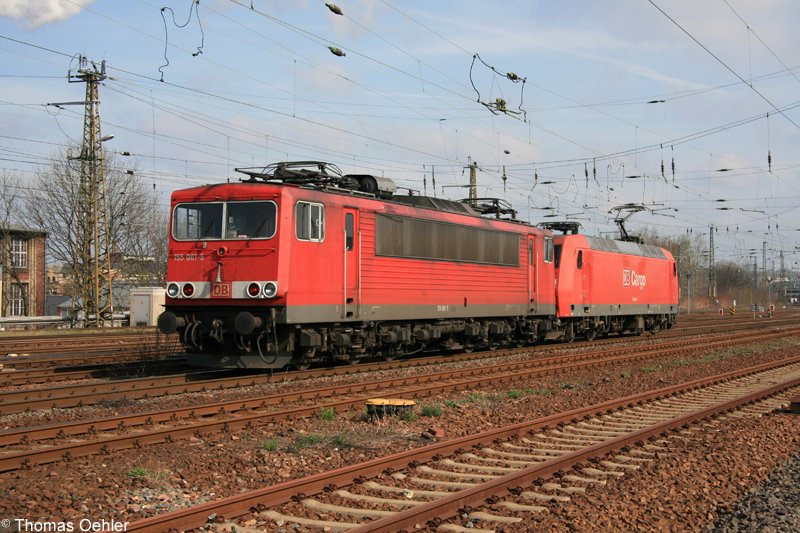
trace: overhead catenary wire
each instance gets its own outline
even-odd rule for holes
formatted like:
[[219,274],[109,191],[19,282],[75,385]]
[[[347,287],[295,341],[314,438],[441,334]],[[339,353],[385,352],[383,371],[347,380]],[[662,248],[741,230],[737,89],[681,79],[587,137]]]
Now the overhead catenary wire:
[[727,70],[730,72],[757,94],[763,100],[773,108],[777,112],[783,116],[787,121],[800,130],[800,126],[793,120],[782,110],[769,99],[722,60],[707,47],[702,43],[693,35],[668,14],[657,4],[652,0],[648,0],[652,5],[692,40],[710,55]]
[[[508,175],[509,183],[509,193],[511,194],[513,190],[511,184],[512,179],[516,179],[515,173],[511,171],[511,168],[509,167]],[[348,156],[352,157],[353,154],[345,154],[343,153],[338,157],[343,158],[348,158]],[[243,157],[246,155],[247,149],[246,147],[242,147],[241,154]],[[420,157],[415,155],[417,161],[421,159],[425,160],[430,158],[424,156]],[[438,151],[434,151],[430,153],[436,154],[437,158],[442,154]],[[454,166],[459,163],[455,160],[450,164]],[[397,158],[398,163],[402,163],[402,158]],[[258,133],[262,139],[264,135],[263,132]],[[462,138],[463,140],[467,140],[468,138],[465,134]],[[506,132],[504,132],[504,138],[508,138]],[[685,175],[682,173],[678,175],[679,180],[680,182],[680,176]],[[583,161],[588,161],[589,158],[584,158]],[[557,176],[555,176],[554,179],[561,179]],[[232,145],[233,144],[233,135],[231,138]],[[590,158],[595,162],[595,157]],[[421,76],[417,76],[417,79],[421,79]],[[209,96],[207,98],[216,98],[212,96]],[[436,166],[441,165],[437,161]],[[245,97],[243,99],[249,100],[249,98]],[[236,151],[232,151],[232,158],[234,153]],[[673,179],[675,178],[675,174],[673,172]],[[448,159],[445,153],[445,160]],[[335,110],[331,112],[335,115]],[[370,142],[371,145],[376,143]],[[446,123],[443,127],[447,127]],[[550,158],[551,160],[555,160],[554,158]],[[180,91],[180,88],[175,90]],[[231,150],[234,150],[233,145]],[[212,124],[211,126],[213,129],[214,127]],[[203,96],[204,99],[207,96]],[[686,169],[685,165],[683,168]],[[350,129],[349,127],[345,129]],[[465,129],[461,131],[466,131]],[[189,139],[184,139],[185,141]],[[433,157],[429,159],[434,159]],[[530,186],[528,184],[528,189]],[[401,106],[397,106],[401,108]],[[638,151],[635,153],[639,153]],[[544,160],[545,158],[541,158]],[[498,164],[500,163],[498,160]],[[262,145],[263,148],[263,142]],[[184,141],[179,141],[182,142]]]

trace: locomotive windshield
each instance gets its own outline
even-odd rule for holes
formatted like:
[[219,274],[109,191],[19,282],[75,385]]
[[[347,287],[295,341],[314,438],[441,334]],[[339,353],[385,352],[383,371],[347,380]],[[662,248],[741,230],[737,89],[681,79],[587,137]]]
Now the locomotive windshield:
[[172,227],[173,237],[178,240],[260,239],[268,239],[273,237],[276,231],[277,205],[271,201],[232,201],[230,202],[202,202],[178,204],[174,209]]

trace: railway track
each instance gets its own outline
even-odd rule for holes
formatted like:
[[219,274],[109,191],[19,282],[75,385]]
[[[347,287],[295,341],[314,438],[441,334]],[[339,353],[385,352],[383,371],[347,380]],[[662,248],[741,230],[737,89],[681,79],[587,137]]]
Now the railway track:
[[[624,353],[619,349],[606,352],[590,352],[492,365],[369,382],[305,389],[294,392],[285,391],[247,399],[238,399],[195,406],[38,427],[21,427],[0,432],[0,471],[7,471],[60,460],[165,442],[214,432],[229,431],[271,421],[312,416],[322,408],[340,411],[363,407],[364,402],[375,395],[389,394],[401,398],[418,398],[449,391],[464,390],[500,383],[529,382],[541,375],[697,352],[697,340],[681,340],[656,346],[638,347],[631,353]],[[746,340],[752,342],[768,340],[797,334],[795,330],[784,330],[779,332],[748,333],[704,343],[703,350],[717,350],[740,345]],[[244,378],[225,378],[227,385],[239,379],[252,380],[251,376]],[[320,371],[295,373],[297,379]],[[346,367],[350,372],[359,367]]]
[[[97,365],[136,360],[177,356],[181,349],[177,338],[173,335],[164,335],[149,329],[125,333],[113,333],[99,332],[91,334],[73,333],[60,336],[52,335],[18,336],[0,339],[0,367],[4,371],[42,369],[57,367],[65,368],[86,365]],[[705,317],[701,319],[682,320],[672,330],[659,332],[658,337],[674,337],[688,334],[718,333],[760,328],[765,326],[765,319],[719,317],[715,318]],[[787,313],[769,319],[769,326],[778,327],[796,324],[798,313]],[[621,338],[613,336],[609,339],[597,339],[593,343],[618,342]],[[637,338],[628,336],[622,338],[626,340]],[[16,358],[7,355],[16,354]],[[0,378],[5,372],[0,372]]]
[[[47,335],[14,335],[0,339],[0,363],[3,370],[13,369],[18,370],[59,366],[73,366],[116,362],[125,358],[148,358],[158,354],[162,356],[173,356],[181,350],[176,336],[159,334],[154,328],[123,333],[99,331],[94,333],[63,333],[55,331]],[[68,332],[75,330],[62,330]]]
[[[264,373],[230,376],[231,371],[207,371],[109,381],[85,384],[73,384],[55,387],[15,390],[0,392],[0,414],[4,415],[40,409],[94,405],[101,402],[155,397],[164,395],[257,386],[290,380],[369,372],[409,365],[429,365],[457,361],[486,358],[486,354],[465,354],[404,361],[384,362],[297,372]],[[704,345],[718,347],[731,346],[737,342],[765,340],[796,334],[800,328],[750,332],[741,332],[735,335],[727,335],[716,340],[704,339]],[[631,349],[627,342],[605,350],[588,350],[563,356],[559,359],[546,358],[520,363],[524,365],[539,364],[558,364],[557,361],[601,359]],[[673,355],[697,346],[697,339],[680,339],[662,340],[641,351],[639,358]],[[492,357],[500,359],[511,355],[531,352],[530,347],[492,352]],[[507,363],[503,362],[496,368],[504,368]]]
[[178,356],[161,359],[116,361],[112,363],[80,366],[48,367],[0,372],[0,387],[15,387],[29,385],[106,378],[117,379],[125,376],[163,374],[170,371],[175,372],[186,367],[185,356]]
[[707,318],[700,320],[680,321],[670,330],[658,332],[658,335],[674,336],[684,335],[688,333],[694,334],[715,333],[755,329],[759,329],[765,327],[780,327],[797,323],[800,313],[792,312],[778,317],[766,318],[758,318],[754,319],[750,317],[733,319],[729,318]]
[[387,456],[233,496],[198,506],[133,522],[127,531],[148,532],[194,529],[205,525],[210,516],[218,522],[240,517],[253,518],[259,527],[269,530],[279,527],[360,532],[429,530],[490,532],[498,528],[513,528],[554,503],[562,505],[580,494],[586,484],[603,484],[608,478],[625,476],[636,471],[642,462],[653,461],[668,444],[665,433],[720,416],[741,416],[773,410],[800,390],[800,356],[614,400],[528,422],[520,423]]

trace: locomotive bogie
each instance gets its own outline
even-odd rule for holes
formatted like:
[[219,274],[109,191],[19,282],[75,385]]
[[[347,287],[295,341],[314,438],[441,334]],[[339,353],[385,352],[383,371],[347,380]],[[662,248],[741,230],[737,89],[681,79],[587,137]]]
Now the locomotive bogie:
[[[525,345],[539,340],[540,321],[518,318],[510,320],[447,320],[430,322],[331,324],[296,326],[270,323],[270,319],[257,317],[246,319],[248,333],[221,330],[214,335],[214,324],[229,325],[232,321],[219,318],[200,320],[196,316],[183,331],[182,340],[189,350],[189,363],[199,366],[219,366],[220,362],[240,368],[281,368],[289,364],[301,368],[313,363],[331,361],[357,362],[366,359],[382,358],[387,359],[434,351],[455,351]],[[238,328],[244,321],[240,312],[235,321]],[[227,339],[235,339],[235,346],[227,346]],[[205,344],[197,341],[205,337]],[[222,354],[227,348],[231,354]]]

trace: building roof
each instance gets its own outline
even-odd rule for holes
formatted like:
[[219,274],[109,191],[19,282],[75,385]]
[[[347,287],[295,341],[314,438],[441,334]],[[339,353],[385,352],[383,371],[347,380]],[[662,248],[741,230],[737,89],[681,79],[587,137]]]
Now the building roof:
[[47,232],[42,230],[19,225],[7,224],[0,224],[0,232],[7,232],[11,234],[22,234],[30,236],[46,236]]
[[[67,301],[71,301],[71,297],[64,295],[46,295],[45,310],[45,316],[52,316],[57,315],[57,310],[63,303]],[[70,308],[71,306],[66,307]]]

